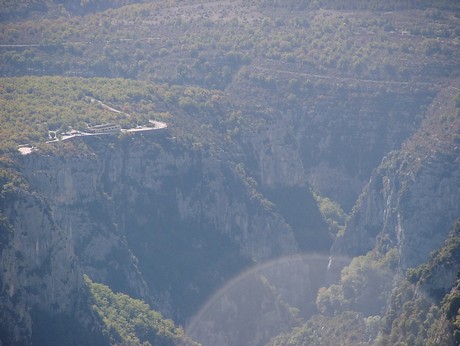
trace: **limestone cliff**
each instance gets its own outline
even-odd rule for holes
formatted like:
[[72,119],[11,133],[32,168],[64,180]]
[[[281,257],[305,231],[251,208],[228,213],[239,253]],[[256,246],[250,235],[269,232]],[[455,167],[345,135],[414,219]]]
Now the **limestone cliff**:
[[341,80],[334,80],[335,84],[323,83],[321,79],[309,81],[302,96],[285,103],[285,99],[292,95],[285,75],[269,64],[266,70],[279,81],[271,88],[262,87],[253,81],[245,79],[245,73],[238,76],[224,94],[233,102],[228,113],[232,115],[226,121],[226,125],[240,130],[235,136],[236,143],[243,143],[243,148],[246,158],[250,158],[251,173],[261,185],[270,188],[282,186],[306,186],[338,202],[347,212],[351,210],[372,172],[389,151],[399,149],[402,143],[419,128],[426,109],[436,93],[437,88],[431,87],[424,88],[396,83],[389,88],[383,83],[348,83]]
[[[82,278],[81,267],[66,233],[61,230],[57,224],[51,209],[41,195],[16,187],[3,190],[0,198],[2,221],[0,229],[2,236],[2,243],[0,249],[0,269],[2,273],[0,284],[1,291],[0,300],[2,308],[0,314],[1,325],[0,330],[1,339],[7,344],[20,345],[32,343],[43,344],[51,340],[55,343],[64,342],[72,344],[78,344],[96,340],[103,340],[97,329],[98,322],[86,305],[86,292]],[[62,336],[52,330],[68,322],[67,339],[61,339]],[[48,335],[44,335],[41,327],[49,325]]]
[[432,345],[458,345],[460,340],[459,325],[459,287],[458,270],[460,263],[460,223],[457,221],[444,244],[438,251],[434,251],[427,262],[417,268],[408,270],[407,281],[402,279],[397,288],[393,290],[385,316],[380,339],[378,345],[394,344],[407,342],[408,343]]
[[168,315],[173,315],[180,320],[190,314],[214,288],[249,264],[297,252],[299,247],[293,229],[286,221],[254,187],[241,166],[234,168],[232,164],[220,161],[201,150],[188,149],[162,135],[154,135],[146,138],[134,137],[123,139],[86,139],[87,152],[83,154],[43,155],[31,155],[24,157],[22,170],[25,178],[38,195],[47,202],[57,228],[77,256],[83,272],[96,281],[108,284],[112,289],[143,298]]
[[454,99],[458,92],[456,87],[447,86],[438,95],[428,110],[426,119],[419,130],[405,143],[400,151],[390,153],[383,160],[379,168],[375,170],[356,206],[343,234],[336,239],[332,249],[333,258],[337,259],[343,255],[350,257],[364,254],[375,247],[385,253],[391,246],[398,249],[402,269],[416,266],[426,261],[430,252],[439,248],[443,243],[451,226],[460,214],[460,152],[458,141],[460,122]]
[[[243,138],[232,155],[219,155],[205,147],[193,147],[188,141],[173,139],[168,132],[116,137],[77,138],[60,144],[48,153],[37,152],[17,158],[17,169],[29,186],[28,190],[18,189],[15,195],[4,200],[2,234],[9,234],[2,243],[3,296],[4,318],[25,324],[13,335],[31,335],[33,316],[27,309],[36,308],[54,316],[63,313],[71,314],[84,298],[82,274],[87,274],[92,280],[109,285],[115,292],[123,292],[146,301],[169,317],[173,317],[181,323],[187,321],[220,285],[249,266],[269,259],[311,250],[326,250],[330,244],[329,235],[310,191],[315,169],[323,174],[340,151],[339,145],[321,147],[325,157],[314,157],[317,146],[305,145],[316,141],[309,137],[310,125],[302,122],[296,129],[283,126],[285,120],[295,123],[301,121],[301,114],[288,113],[282,118],[277,118],[256,136]],[[403,269],[422,263],[430,252],[442,244],[450,226],[459,213],[459,191],[458,148],[455,143],[459,122],[453,100],[456,88],[445,88],[434,102],[421,129],[399,151],[388,154],[374,174],[359,201],[343,234],[337,238],[332,251],[334,258],[340,255],[355,256],[375,248],[398,247]],[[348,176],[344,179],[351,183],[360,173],[360,167],[348,169],[345,158],[334,170]],[[23,299],[14,292],[25,292],[33,287],[45,288]],[[95,317],[83,310],[80,320],[83,325]],[[363,165],[371,151],[353,161]],[[378,145],[378,152],[398,144]],[[445,111],[439,111],[439,104],[445,104]],[[64,299],[69,296],[75,297],[71,302]],[[7,330],[15,330],[8,324]]]

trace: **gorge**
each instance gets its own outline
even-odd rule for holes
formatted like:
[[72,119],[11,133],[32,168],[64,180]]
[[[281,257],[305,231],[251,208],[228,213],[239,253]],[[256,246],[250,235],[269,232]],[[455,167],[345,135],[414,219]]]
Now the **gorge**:
[[[376,1],[341,4],[331,0],[317,2],[227,1],[105,1],[23,2],[5,6],[1,17],[0,82],[0,345],[198,345],[404,345],[455,345],[460,341],[458,219],[460,215],[460,91],[459,6],[454,2],[415,1],[402,9],[398,1],[379,6]],[[47,144],[49,130],[61,137],[70,128],[83,130],[90,124],[114,123],[123,128],[136,128],[154,120],[169,125],[159,130],[76,137]],[[23,156],[16,149],[23,143],[37,149]]]

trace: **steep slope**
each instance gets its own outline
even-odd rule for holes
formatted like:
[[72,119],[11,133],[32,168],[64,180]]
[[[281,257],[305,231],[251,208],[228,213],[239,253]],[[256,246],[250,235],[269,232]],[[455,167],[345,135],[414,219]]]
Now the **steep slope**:
[[78,157],[72,155],[59,157],[35,155],[24,156],[24,175],[27,180],[49,203],[58,225],[69,237],[86,273],[94,280],[108,284],[117,291],[123,291],[148,300],[168,313],[174,308],[176,317],[185,318],[216,286],[251,262],[296,252],[298,247],[291,228],[280,215],[264,208],[259,200],[250,198],[246,186],[230,167],[209,156],[205,152],[190,150],[167,139],[166,135],[151,134],[149,138],[127,138],[123,141],[100,139],[86,140],[92,154]]
[[[419,126],[424,113],[436,92],[435,87],[430,85],[423,88],[398,84],[389,86],[385,83],[351,82],[346,79],[334,78],[330,81],[296,72],[294,68],[290,71],[280,71],[274,66],[268,66],[261,71],[253,70],[250,65],[232,84],[225,92],[223,97],[231,99],[232,113],[227,125],[235,128],[233,138],[242,144],[246,153],[252,156],[251,172],[261,184],[269,189],[288,181],[293,185],[308,185],[316,191],[339,202],[348,213],[351,209],[373,170],[387,152],[398,149],[404,140],[410,136]],[[265,85],[258,80],[267,78],[274,80],[271,84]]]
[[392,345],[404,342],[416,345],[457,345],[460,340],[458,331],[459,299],[459,290],[460,245],[459,241],[460,223],[457,221],[444,244],[440,249],[434,252],[426,263],[408,272],[407,281],[402,282],[392,293],[389,306],[383,320],[382,330],[377,345]]
[[[130,135],[77,137],[65,141],[46,144],[30,154],[14,157],[20,176],[39,199],[45,201],[53,218],[55,232],[63,235],[62,244],[76,254],[75,260],[81,270],[77,274],[87,273],[94,281],[105,283],[117,292],[124,292],[145,301],[181,323],[190,318],[213,292],[230,278],[251,265],[275,258],[313,249],[325,252],[330,245],[330,237],[311,192],[304,186],[295,186],[282,175],[278,176],[277,190],[263,188],[249,175],[244,163],[227,160],[237,154],[228,155],[219,150],[219,141],[210,148],[210,137],[202,144],[175,138],[172,134],[184,134],[184,129],[158,130]],[[48,327],[35,321],[32,315],[32,322],[46,335]],[[21,209],[21,217],[32,224],[37,216],[30,214],[33,219],[27,219],[27,213]],[[18,255],[33,252],[29,246],[17,250]],[[279,298],[270,294],[264,302],[269,305]],[[286,201],[296,199],[296,208],[286,208]],[[66,273],[68,265],[65,261],[60,261],[60,270]],[[37,232],[52,233],[52,229],[38,227]],[[34,306],[34,302],[24,301],[25,309]],[[267,340],[275,329],[268,331],[262,340]],[[11,323],[17,323],[18,317],[8,316]],[[54,278],[41,277],[45,285]],[[6,255],[5,261],[13,261],[11,252]],[[66,80],[54,79],[52,83],[66,83]],[[16,235],[20,227],[13,226],[12,230]],[[196,133],[190,133],[190,138],[196,141]],[[82,304],[88,306],[88,299],[82,299]],[[4,221],[9,222],[11,215],[7,214]],[[56,275],[62,278],[61,272],[55,270]],[[325,267],[325,259],[321,260],[321,267]],[[279,330],[290,327],[282,324]],[[13,202],[6,198],[5,205]],[[37,281],[33,285],[43,285]]]
[[[62,342],[74,345],[96,342],[103,342],[104,338],[98,328],[98,321],[87,304],[88,295],[84,287],[81,268],[67,235],[57,225],[50,207],[42,197],[29,190],[23,180],[16,178],[14,171],[9,170],[6,174],[2,174],[2,189],[0,195],[1,224],[0,228],[1,240],[0,252],[1,286],[0,339],[4,344],[19,345],[35,343],[41,344],[48,338],[57,344]],[[68,330],[66,335],[60,333],[64,329]]]
[[152,311],[149,306],[142,301],[134,299],[124,294],[120,293],[115,294],[105,285],[92,282],[87,276],[84,276],[85,281],[88,286],[91,296],[92,308],[100,317],[104,323],[104,333],[112,344],[128,344],[133,346],[148,345],[158,345],[171,346],[175,345],[188,346],[198,346],[198,344],[185,337],[183,329],[174,325],[173,321],[164,319],[161,314],[156,311]]
[[[361,308],[354,306],[339,306],[339,300],[350,294],[344,291],[341,296],[329,288],[330,298],[335,293],[335,311],[332,315],[328,313],[314,316],[306,323],[290,332],[272,339],[269,344],[273,346],[290,345],[353,345],[358,343],[362,345],[447,345],[458,345],[459,339],[459,278],[460,256],[459,235],[460,225],[457,220],[442,247],[432,253],[427,262],[414,269],[409,270],[406,277],[386,277],[386,284],[381,282],[374,289],[373,293],[374,300],[370,299]],[[386,295],[388,299],[385,310],[377,314],[369,315],[369,306],[375,299]],[[354,278],[357,281],[362,281],[364,277],[369,276],[369,272],[363,272]],[[353,264],[342,273],[342,279],[349,274]],[[325,295],[320,294],[319,303],[323,307]],[[346,283],[342,280],[341,284],[344,289]],[[371,291],[368,286],[364,289]],[[341,287],[335,286],[337,291]]]
[[316,303],[319,313],[292,331],[272,339],[269,345],[307,345],[313,343],[324,345],[344,344],[383,345],[409,344],[414,345],[456,345],[458,322],[458,275],[460,266],[458,254],[458,218],[460,214],[459,185],[460,180],[458,136],[460,132],[459,105],[459,89],[451,85],[442,90],[434,100],[421,127],[403,146],[401,150],[389,154],[375,171],[359,199],[343,232],[338,235],[332,247],[329,268],[332,277],[339,277],[334,284],[319,290]]
[[459,190],[460,174],[458,137],[460,130],[460,120],[458,114],[458,86],[449,85],[442,90],[429,108],[427,118],[414,136],[405,143],[400,151],[388,154],[373,175],[357,204],[344,232],[336,240],[331,251],[333,256],[346,256],[350,258],[358,255],[362,255],[375,248],[385,253],[388,249],[394,247],[399,250],[401,270],[419,265],[427,260],[429,254],[440,247],[446,238],[451,225],[460,215],[460,197]]

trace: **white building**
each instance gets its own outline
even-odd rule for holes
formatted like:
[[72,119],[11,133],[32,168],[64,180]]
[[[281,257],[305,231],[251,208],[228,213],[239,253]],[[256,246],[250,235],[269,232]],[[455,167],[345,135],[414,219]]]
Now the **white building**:
[[117,133],[121,132],[121,126],[116,124],[110,123],[106,124],[97,125],[89,127],[88,126],[88,131],[92,133]]

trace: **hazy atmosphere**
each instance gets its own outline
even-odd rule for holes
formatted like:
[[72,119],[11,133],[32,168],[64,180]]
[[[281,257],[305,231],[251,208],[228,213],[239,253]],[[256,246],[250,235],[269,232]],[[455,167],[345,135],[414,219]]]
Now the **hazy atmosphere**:
[[187,0],[0,0],[0,346],[92,345],[149,346],[327,346],[344,345],[391,346],[460,345],[460,3],[456,0],[249,0],[221,1]]

